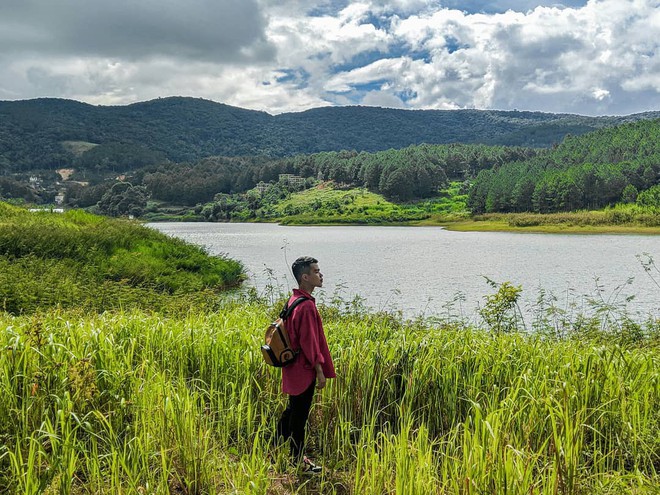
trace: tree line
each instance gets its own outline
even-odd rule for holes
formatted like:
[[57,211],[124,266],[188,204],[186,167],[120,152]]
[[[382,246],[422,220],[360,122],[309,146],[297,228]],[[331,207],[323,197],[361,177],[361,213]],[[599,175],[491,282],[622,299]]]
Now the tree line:
[[[329,180],[352,187],[365,187],[390,199],[401,202],[432,197],[451,180],[464,180],[474,176],[481,170],[499,166],[512,160],[518,160],[535,156],[539,150],[528,148],[513,148],[501,146],[469,145],[425,145],[413,146],[400,150],[390,150],[374,153],[349,151],[321,153],[274,160],[262,157],[210,157],[191,164],[167,162],[141,168],[126,179],[134,187],[142,187],[145,191],[131,191],[125,187],[118,188],[116,193],[135,198],[143,196],[145,192],[150,199],[190,206],[211,202],[219,194],[240,194],[252,189],[260,182],[277,184],[280,174],[292,174],[315,180]],[[70,185],[66,201],[71,206],[86,207],[98,204],[110,191],[113,183],[105,181],[93,186]],[[121,197],[113,199],[106,197],[102,204],[126,204]]]
[[580,137],[570,136],[554,149],[542,152],[530,159],[517,161],[479,172],[470,190],[468,204],[473,213],[496,212],[522,212],[527,211],[544,213],[585,209],[598,209],[620,202],[634,203],[640,193],[660,183],[660,119],[626,124],[616,128],[604,129]]
[[405,148],[400,150],[390,150],[373,153],[341,152],[330,152],[311,155],[303,155],[281,160],[275,164],[278,168],[292,171],[302,176],[316,176],[321,179],[363,187],[396,201],[406,201],[431,197],[437,194],[439,189],[446,187],[449,180],[464,180],[472,178],[481,170],[499,166],[509,161],[532,157],[539,153],[537,149],[514,147],[452,144],[448,145],[431,145],[425,144]]

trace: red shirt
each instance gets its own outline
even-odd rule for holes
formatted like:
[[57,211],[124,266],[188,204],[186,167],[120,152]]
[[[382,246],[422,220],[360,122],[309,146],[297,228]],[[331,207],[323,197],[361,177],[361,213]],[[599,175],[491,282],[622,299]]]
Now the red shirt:
[[300,395],[310,386],[316,376],[315,364],[320,364],[326,378],[336,378],[334,367],[325,336],[321,318],[316,307],[315,300],[309,293],[299,289],[294,289],[288,303],[290,305],[299,297],[303,296],[309,298],[296,306],[286,322],[286,326],[293,349],[301,349],[295,361],[282,369],[282,392],[291,395]]

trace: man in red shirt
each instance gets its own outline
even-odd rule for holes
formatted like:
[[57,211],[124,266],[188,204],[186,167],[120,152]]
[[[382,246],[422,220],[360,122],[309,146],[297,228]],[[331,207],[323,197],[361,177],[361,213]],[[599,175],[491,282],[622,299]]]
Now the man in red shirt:
[[319,391],[326,386],[326,379],[336,377],[335,372],[325,336],[321,319],[312,293],[315,288],[322,287],[323,278],[316,259],[311,257],[300,257],[292,265],[292,271],[300,288],[294,290],[288,302],[289,306],[298,298],[303,297],[307,299],[297,305],[287,319],[286,324],[292,348],[300,351],[295,361],[282,369],[282,391],[289,396],[289,402],[277,426],[277,436],[284,440],[289,439],[291,454],[295,463],[299,465],[304,473],[317,473],[321,471],[321,466],[316,465],[304,454],[305,430],[316,387]]

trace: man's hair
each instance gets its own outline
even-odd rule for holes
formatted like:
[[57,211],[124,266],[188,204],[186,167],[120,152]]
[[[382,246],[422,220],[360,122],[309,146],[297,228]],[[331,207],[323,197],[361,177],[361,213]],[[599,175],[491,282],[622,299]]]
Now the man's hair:
[[312,257],[308,256],[303,256],[296,259],[292,265],[292,270],[294,277],[299,284],[304,273],[309,273],[311,264],[318,263],[318,260]]

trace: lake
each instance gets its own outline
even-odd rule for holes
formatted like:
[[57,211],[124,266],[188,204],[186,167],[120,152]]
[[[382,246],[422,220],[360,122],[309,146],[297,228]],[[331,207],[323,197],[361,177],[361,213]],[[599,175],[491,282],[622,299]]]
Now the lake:
[[149,226],[165,233],[205,247],[210,254],[223,254],[242,262],[249,276],[248,283],[264,295],[269,289],[288,291],[296,285],[288,267],[298,256],[307,255],[316,257],[324,277],[324,285],[317,298],[328,301],[336,295],[347,301],[359,296],[372,309],[401,310],[408,318],[420,315],[472,318],[486,295],[494,292],[485,277],[499,283],[506,281],[523,287],[521,307],[528,316],[542,291],[557,298],[556,306],[571,311],[588,311],[590,298],[611,304],[624,304],[637,321],[660,313],[660,289],[645,271],[637,256],[648,253],[660,262],[660,237],[628,235],[573,235],[516,233],[452,232],[439,227],[319,226],[282,226],[274,224],[207,223],[179,223],[153,223]]

